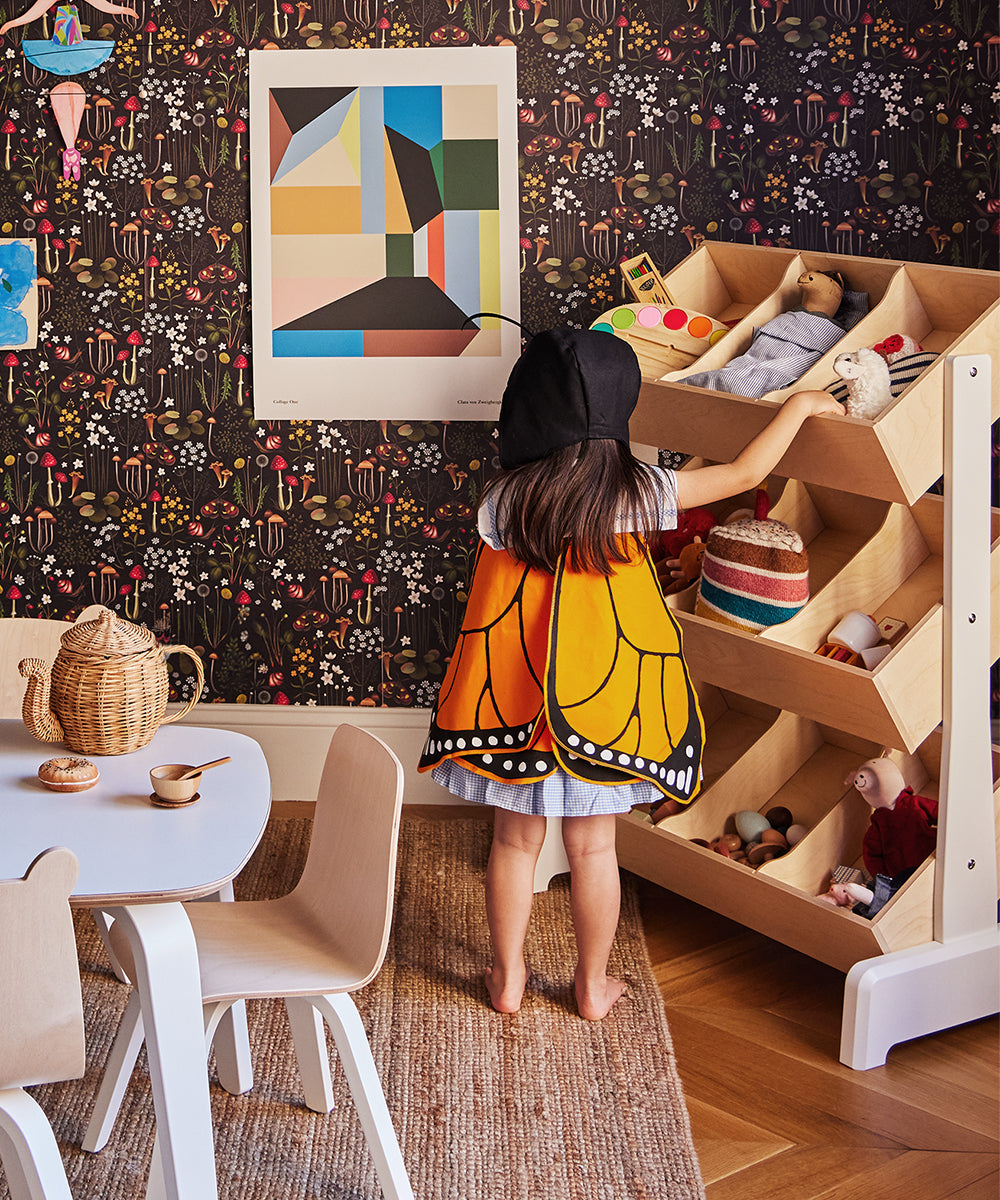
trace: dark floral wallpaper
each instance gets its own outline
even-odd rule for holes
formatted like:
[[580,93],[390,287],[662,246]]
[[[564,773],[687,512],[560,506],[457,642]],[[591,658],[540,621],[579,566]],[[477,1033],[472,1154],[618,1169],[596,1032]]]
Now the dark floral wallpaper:
[[623,297],[617,262],[644,249],[666,271],[706,238],[996,268],[1000,203],[997,150],[1000,61],[996,5],[976,0],[824,0],[353,0],[140,2],[137,18],[110,18],[81,2],[86,36],[118,39],[110,61],[78,79],[89,96],[77,144],[83,156],[80,180],[62,178],[61,141],[47,96],[57,79],[24,62],[19,37],[48,37],[52,18],[6,34],[0,59],[1,235],[37,237],[41,293],[38,349],[0,354],[0,611],[5,615],[69,616],[95,600],[205,653],[208,701],[419,706],[431,702],[457,627],[475,543],[474,512],[495,460],[494,429],[479,423],[381,422],[256,422],[253,413],[253,350],[249,335],[247,57],[249,49],[445,46],[514,42],[518,48],[522,322],[537,329],[565,320],[584,325]]

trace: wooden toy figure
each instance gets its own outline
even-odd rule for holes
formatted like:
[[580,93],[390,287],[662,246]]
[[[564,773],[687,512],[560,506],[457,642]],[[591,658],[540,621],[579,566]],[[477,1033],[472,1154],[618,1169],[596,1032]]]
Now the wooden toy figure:
[[845,780],[845,784],[852,784],[872,808],[871,821],[863,840],[862,851],[865,867],[872,876],[883,875],[894,881],[901,874],[908,874],[921,864],[936,848],[938,807],[936,800],[914,794],[913,789],[906,786],[900,768],[888,757],[869,760]]

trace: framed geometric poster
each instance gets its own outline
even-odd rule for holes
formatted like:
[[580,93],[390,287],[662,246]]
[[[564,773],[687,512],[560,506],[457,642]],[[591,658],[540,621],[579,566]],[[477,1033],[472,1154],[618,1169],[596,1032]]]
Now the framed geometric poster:
[[488,312],[519,319],[518,202],[515,52],[512,46],[431,49],[256,51],[250,53],[250,151],[254,409],[258,419],[495,419],[508,372],[520,353],[520,330],[510,322],[473,314]]

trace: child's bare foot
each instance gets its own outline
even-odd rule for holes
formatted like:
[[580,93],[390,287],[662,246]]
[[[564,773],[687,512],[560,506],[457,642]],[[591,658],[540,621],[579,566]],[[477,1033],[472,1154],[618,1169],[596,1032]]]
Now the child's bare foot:
[[494,966],[485,971],[485,980],[492,1005],[496,1011],[503,1013],[515,1013],[520,1009],[527,981],[531,972],[525,967],[522,972],[504,974]]
[[579,1015],[587,1020],[596,1021],[603,1019],[625,992],[627,986],[622,980],[609,976],[605,976],[593,985],[587,984],[578,977],[575,980],[575,991]]

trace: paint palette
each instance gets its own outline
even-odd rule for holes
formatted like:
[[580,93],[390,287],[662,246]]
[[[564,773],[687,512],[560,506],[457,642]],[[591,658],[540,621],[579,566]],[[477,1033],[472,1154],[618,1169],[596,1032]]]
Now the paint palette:
[[636,352],[644,377],[658,378],[669,372],[688,367],[729,331],[729,326],[703,314],[672,304],[633,303],[618,306],[602,314],[590,327],[594,330],[612,333],[629,341]]

